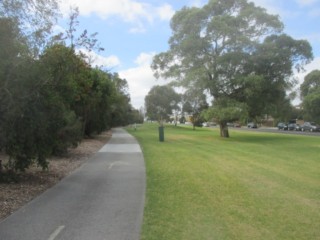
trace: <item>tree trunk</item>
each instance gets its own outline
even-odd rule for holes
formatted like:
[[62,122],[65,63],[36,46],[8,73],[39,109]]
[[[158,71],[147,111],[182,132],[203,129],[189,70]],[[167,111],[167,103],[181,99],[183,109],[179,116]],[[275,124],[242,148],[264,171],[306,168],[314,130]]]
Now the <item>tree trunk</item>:
[[229,134],[228,127],[226,123],[221,123],[220,121],[220,136],[225,138],[229,138]]

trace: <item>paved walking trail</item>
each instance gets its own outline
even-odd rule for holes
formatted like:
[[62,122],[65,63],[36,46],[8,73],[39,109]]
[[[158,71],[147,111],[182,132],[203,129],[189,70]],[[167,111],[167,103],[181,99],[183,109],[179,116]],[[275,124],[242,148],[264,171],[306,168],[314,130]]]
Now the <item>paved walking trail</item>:
[[0,223],[0,240],[7,240],[129,240],[139,240],[140,232],[143,214],[145,191],[145,169],[143,157],[140,147],[136,140],[124,130],[120,128],[115,128],[112,137],[104,147],[82,166],[55,186],[36,198]]

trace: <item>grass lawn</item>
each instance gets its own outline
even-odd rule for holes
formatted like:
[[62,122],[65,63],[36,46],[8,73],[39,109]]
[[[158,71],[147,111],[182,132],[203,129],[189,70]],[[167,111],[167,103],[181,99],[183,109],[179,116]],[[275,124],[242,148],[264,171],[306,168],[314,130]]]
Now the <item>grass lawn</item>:
[[138,127],[138,131],[128,128],[129,132],[137,138],[142,147],[147,169],[147,191],[142,234],[142,239],[149,240],[155,239],[164,240],[170,240],[241,239],[249,240],[254,239],[288,239],[307,240],[320,239],[320,137],[288,135],[283,134],[230,130],[231,137],[227,139],[220,138],[218,129],[199,128],[194,132],[191,126],[176,127],[170,126],[165,126],[165,142],[159,142],[158,133],[158,126],[154,124],[145,124]]

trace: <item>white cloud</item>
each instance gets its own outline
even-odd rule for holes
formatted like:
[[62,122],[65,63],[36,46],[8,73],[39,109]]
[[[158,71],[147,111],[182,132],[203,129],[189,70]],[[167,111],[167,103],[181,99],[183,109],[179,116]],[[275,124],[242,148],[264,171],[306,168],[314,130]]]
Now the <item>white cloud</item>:
[[145,30],[143,26],[145,24],[151,24],[155,19],[166,20],[164,21],[170,20],[174,12],[172,6],[168,4],[164,4],[160,6],[154,6],[149,3],[133,0],[80,0],[65,0],[61,2],[61,10],[66,17],[70,10],[70,6],[79,8],[79,14],[85,16],[96,15],[102,19],[107,19],[111,17],[118,17],[123,21],[134,25],[134,27],[130,29],[130,32],[136,33],[139,32],[144,32]]
[[140,66],[144,66],[146,65],[150,66],[153,58],[155,54],[156,53],[142,53],[136,58],[135,63]]
[[159,16],[161,20],[170,20],[174,14],[175,12],[172,7],[172,6],[168,4],[164,4],[164,5],[158,8],[157,7],[158,16]]
[[88,61],[90,65],[94,67],[96,66],[106,68],[112,68],[120,65],[120,61],[118,57],[113,55],[106,57],[103,56],[96,53],[92,51],[89,52],[88,50],[84,49],[79,49],[78,52],[80,52],[80,51],[88,57]]
[[134,21],[142,17],[150,18],[150,14],[147,12],[147,8],[146,4],[141,3],[131,0],[107,0],[109,1],[101,0],[84,0],[80,1],[76,0],[66,0],[61,3],[61,8],[63,13],[68,13],[71,6],[77,6],[81,15],[87,15],[95,14],[104,19],[115,15],[120,17],[124,20],[129,22]]
[[53,29],[53,32],[54,34],[65,33],[66,30],[64,30],[66,29],[59,25],[54,25],[52,31]]
[[153,53],[141,53],[137,58],[135,62],[138,66],[125,70],[119,72],[119,76],[127,80],[129,86],[129,90],[131,98],[131,102],[133,106],[137,109],[144,106],[144,99],[150,90],[154,85],[162,85],[168,83],[161,79],[157,80],[153,75],[153,72],[150,66],[152,59],[155,54]]

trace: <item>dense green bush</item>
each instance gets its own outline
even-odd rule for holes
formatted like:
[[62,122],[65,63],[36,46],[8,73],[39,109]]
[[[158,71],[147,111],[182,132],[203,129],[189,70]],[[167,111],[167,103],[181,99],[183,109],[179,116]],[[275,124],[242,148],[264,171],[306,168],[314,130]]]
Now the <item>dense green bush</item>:
[[47,158],[53,154],[63,154],[71,147],[76,146],[85,135],[89,136],[95,133],[99,133],[114,126],[124,125],[130,122],[132,117],[132,108],[127,90],[127,82],[116,74],[112,74],[99,69],[94,69],[85,61],[85,57],[81,54],[77,54],[73,48],[60,43],[48,45],[41,55],[35,58],[28,53],[28,47],[22,40],[23,38],[15,22],[0,18],[0,23],[4,23],[0,26],[0,52],[5,58],[0,57],[0,147],[11,157],[5,167],[11,171],[25,171],[31,164],[35,163],[44,169],[48,168]]

